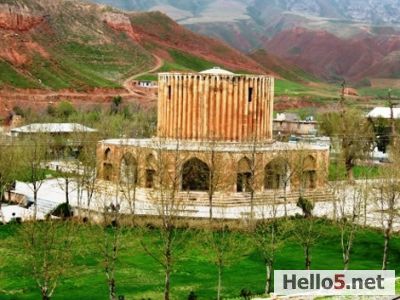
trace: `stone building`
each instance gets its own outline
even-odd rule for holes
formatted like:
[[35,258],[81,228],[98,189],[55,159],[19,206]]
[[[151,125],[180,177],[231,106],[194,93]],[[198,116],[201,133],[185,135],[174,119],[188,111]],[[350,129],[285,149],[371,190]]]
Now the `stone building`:
[[137,187],[142,197],[151,197],[152,193],[163,185],[176,191],[177,196],[198,204],[205,203],[209,195],[212,191],[215,205],[237,205],[254,201],[270,201],[284,197],[296,202],[300,194],[316,200],[323,200],[329,160],[329,147],[283,143],[274,141],[272,133],[274,81],[273,77],[261,75],[240,75],[216,68],[199,73],[159,73],[158,114],[157,137],[149,139],[112,139],[99,142],[97,150],[99,179],[123,184],[132,183]]

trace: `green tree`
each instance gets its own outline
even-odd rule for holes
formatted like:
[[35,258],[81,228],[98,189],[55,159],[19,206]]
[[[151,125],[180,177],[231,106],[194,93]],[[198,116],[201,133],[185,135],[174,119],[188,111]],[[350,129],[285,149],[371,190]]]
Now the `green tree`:
[[345,167],[347,180],[352,183],[354,177],[353,170],[356,165],[357,160],[361,160],[366,158],[373,148],[374,134],[370,123],[360,111],[353,109],[344,109],[340,112],[332,112],[322,115],[320,119],[320,128],[321,132],[331,137],[333,143],[338,142],[340,153],[339,158],[343,163]]
[[71,102],[67,101],[62,101],[56,106],[55,111],[55,113],[57,117],[63,119],[61,120],[66,120],[74,114],[78,113],[77,112],[75,108]]
[[24,266],[40,290],[41,296],[43,300],[50,300],[54,293],[61,277],[66,274],[71,266],[72,252],[72,246],[74,239],[75,230],[77,225],[71,221],[60,221],[49,218],[47,221],[33,221],[24,223],[21,227],[19,233],[18,248],[22,248],[25,260]]

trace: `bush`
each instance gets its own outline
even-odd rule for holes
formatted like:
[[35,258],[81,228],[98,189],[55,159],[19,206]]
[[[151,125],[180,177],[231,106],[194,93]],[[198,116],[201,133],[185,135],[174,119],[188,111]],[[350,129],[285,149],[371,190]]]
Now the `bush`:
[[246,300],[250,300],[251,299],[252,293],[251,291],[246,289],[247,288],[243,288],[240,292],[240,297]]
[[309,200],[301,196],[300,195],[298,202],[297,201],[297,206],[302,209],[304,216],[307,218],[312,216],[312,211],[314,208],[314,204]]
[[194,291],[191,291],[188,297],[188,300],[197,300],[198,297],[197,296]]
[[50,213],[50,215],[62,218],[68,218],[73,217],[73,212],[72,208],[69,204],[65,203],[63,203],[59,205]]
[[56,115],[60,118],[64,119],[68,119],[69,117],[77,112],[75,108],[71,102],[65,101],[61,101],[57,106],[55,110]]

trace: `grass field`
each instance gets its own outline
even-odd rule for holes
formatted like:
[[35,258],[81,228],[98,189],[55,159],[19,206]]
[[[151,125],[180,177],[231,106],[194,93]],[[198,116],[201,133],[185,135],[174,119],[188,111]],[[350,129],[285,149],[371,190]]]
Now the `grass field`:
[[[371,87],[365,87],[358,89],[358,90],[361,96],[367,96],[374,97],[382,99],[387,99],[388,95],[388,92],[389,88]],[[395,98],[400,99],[400,89],[398,88],[392,88],[391,91],[391,96]]]
[[[378,166],[355,166],[353,170],[353,174],[355,179],[368,179],[375,178],[379,177],[379,173],[380,169]],[[345,180],[346,178],[346,172],[344,166],[338,166],[334,163],[330,163],[329,168],[329,174],[328,179],[331,180]]]
[[[107,299],[107,287],[98,246],[101,240],[96,238],[93,229],[78,229],[73,249],[73,268],[62,278],[52,299]],[[139,244],[137,231],[133,229],[124,234],[124,246],[120,253],[116,274],[118,294],[123,294],[128,299],[162,299],[163,272],[159,265],[145,253]],[[200,299],[215,299],[216,268],[208,259],[205,251],[200,246],[203,242],[191,231],[184,250],[179,256],[171,279],[172,299],[186,299],[192,289]],[[39,299],[39,294],[34,281],[28,276],[29,272],[23,264],[24,256],[21,250],[19,236],[20,225],[0,226],[0,299]],[[264,267],[262,259],[252,246],[248,236],[243,234],[240,238],[240,243],[248,245],[247,249],[238,254],[237,262],[228,267],[223,276],[223,299],[238,298],[241,289],[246,288],[257,294],[262,294],[264,283]],[[318,225],[320,236],[318,242],[312,250],[312,269],[342,269],[339,229],[334,225],[320,221]],[[381,232],[371,229],[360,229],[356,235],[350,265],[350,269],[380,269],[383,240]],[[284,247],[277,253],[276,269],[303,269],[304,265],[302,249],[289,236]],[[391,244],[389,268],[400,271],[400,236],[395,236]],[[144,240],[153,239],[158,237],[155,228]]]

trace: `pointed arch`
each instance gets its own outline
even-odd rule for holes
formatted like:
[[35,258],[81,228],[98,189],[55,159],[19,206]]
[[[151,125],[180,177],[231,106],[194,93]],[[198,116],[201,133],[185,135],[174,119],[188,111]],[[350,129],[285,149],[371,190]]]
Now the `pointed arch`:
[[138,181],[138,165],[136,160],[132,154],[130,153],[125,153],[122,158],[121,160],[120,167],[120,179],[121,183],[128,184],[136,184]]
[[156,161],[155,157],[151,152],[146,158],[146,162],[145,187],[148,188],[152,188],[154,187],[154,183],[156,171]]
[[275,158],[266,165],[264,169],[264,190],[283,189],[288,182],[289,172],[289,164],[285,159],[281,158]]
[[111,154],[111,149],[109,147],[104,151],[104,155],[103,159],[105,160],[109,160],[111,157],[110,158]]
[[317,177],[316,170],[316,159],[311,155],[309,155],[304,159],[303,163],[301,183],[303,188],[310,189],[314,189],[316,186],[316,175]]
[[243,158],[239,160],[237,168],[237,192],[247,192],[251,190],[251,182],[253,174],[252,175],[251,163],[250,159],[246,157],[243,157]]
[[210,170],[208,165],[203,161],[195,157],[188,160],[183,164],[182,171],[182,190],[191,191],[207,191],[209,188],[209,178]]

